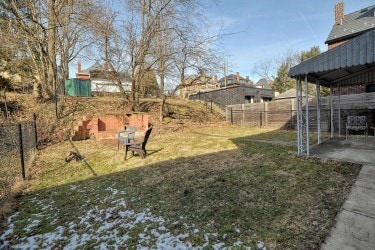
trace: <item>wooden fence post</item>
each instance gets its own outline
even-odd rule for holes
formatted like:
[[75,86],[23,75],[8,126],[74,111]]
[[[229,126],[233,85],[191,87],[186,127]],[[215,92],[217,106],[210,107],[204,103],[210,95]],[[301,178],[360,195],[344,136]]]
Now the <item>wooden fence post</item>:
[[242,122],[241,122],[243,126],[245,123],[245,105],[243,104],[241,105],[242,111]]
[[233,126],[233,109],[231,106],[230,110],[231,116],[231,123]]
[[264,107],[265,121],[265,125],[267,128],[268,124],[268,103],[266,102],[264,103]]

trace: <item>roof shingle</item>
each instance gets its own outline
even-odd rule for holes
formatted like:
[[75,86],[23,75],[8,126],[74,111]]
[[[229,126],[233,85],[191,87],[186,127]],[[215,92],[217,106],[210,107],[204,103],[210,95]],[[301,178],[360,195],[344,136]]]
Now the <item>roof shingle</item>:
[[373,5],[355,12],[345,15],[344,22],[341,24],[334,24],[334,25],[325,43],[328,44],[338,41],[344,40],[358,35],[368,30],[375,28],[375,5]]

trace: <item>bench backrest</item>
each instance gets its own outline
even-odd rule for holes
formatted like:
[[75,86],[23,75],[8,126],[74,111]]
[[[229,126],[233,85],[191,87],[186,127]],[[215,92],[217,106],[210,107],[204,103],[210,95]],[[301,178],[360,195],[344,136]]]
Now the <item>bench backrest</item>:
[[137,127],[135,126],[131,126],[127,128],[126,131],[127,133],[128,131],[128,136],[127,136],[129,140],[134,140],[135,136],[135,134],[137,131]]
[[359,127],[366,126],[367,121],[367,117],[365,116],[348,116],[347,119],[347,125],[349,126],[353,126],[353,127],[357,126]]
[[152,124],[147,130],[145,133],[145,135],[144,139],[142,143],[142,149],[145,150],[145,147],[149,138],[150,135],[153,127],[152,128]]

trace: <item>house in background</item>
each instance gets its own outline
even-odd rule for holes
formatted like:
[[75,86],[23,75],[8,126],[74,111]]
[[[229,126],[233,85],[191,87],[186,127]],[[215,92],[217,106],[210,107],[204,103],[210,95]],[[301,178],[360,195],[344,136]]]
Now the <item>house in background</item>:
[[232,87],[222,88],[214,90],[207,92],[200,92],[196,94],[188,96],[190,100],[198,100],[203,101],[209,103],[214,103],[224,110],[226,105],[242,104],[253,103],[266,102],[271,101],[274,97],[274,91],[271,89],[265,89],[248,86],[242,85],[238,85]]
[[267,78],[262,78],[254,85],[256,88],[269,89],[269,90],[272,89],[271,84],[272,86],[272,81],[270,80],[265,79]]
[[[274,98],[274,101],[291,100],[293,100],[293,102],[296,98],[296,89],[294,88],[292,88],[288,90],[282,93],[281,93]],[[301,96],[304,97],[306,96],[304,92],[303,92]],[[311,97],[309,94],[309,98]]]
[[[344,13],[344,2],[340,2],[335,5],[335,22],[329,35],[325,43],[328,45],[328,49],[330,50],[342,44],[375,28],[375,5],[362,9],[346,15]],[[375,84],[361,84],[357,85],[347,86],[339,88],[332,88],[333,95],[338,95],[340,90],[340,95],[351,94],[356,94],[368,92],[375,92]]]
[[194,100],[199,100],[204,101],[210,103],[214,103],[224,110],[226,105],[243,104],[254,103],[267,102],[273,100],[275,94],[270,85],[269,81],[260,79],[257,84],[253,83],[247,75],[246,78],[241,77],[239,71],[235,74],[231,74],[218,80],[217,81],[217,76],[214,76],[213,82],[213,86],[216,86],[216,88],[209,91],[200,91],[197,93],[189,95],[189,99]]
[[107,61],[102,65],[98,62],[88,68],[84,70],[81,69],[81,64],[82,63],[78,62],[78,71],[75,78],[86,80],[91,80],[91,91],[96,94],[100,95],[108,93],[118,93],[122,92],[119,82],[121,82],[121,86],[124,92],[131,92],[131,78],[128,74],[124,73],[119,73],[109,70]]
[[250,80],[249,76],[246,76],[246,78],[243,78],[238,71],[236,74],[231,74],[221,78],[220,80],[217,80],[217,77],[215,77],[214,82],[218,82],[217,83],[220,88],[225,88],[235,86],[244,85],[249,86],[253,86],[253,82]]
[[191,75],[185,78],[185,84],[181,88],[179,91],[179,95],[184,98],[188,97],[190,95],[195,94],[199,92],[204,92],[211,91],[217,89],[218,89],[218,85],[216,84],[214,78],[213,80],[211,76],[206,76],[204,72],[200,72],[202,73],[198,75]]

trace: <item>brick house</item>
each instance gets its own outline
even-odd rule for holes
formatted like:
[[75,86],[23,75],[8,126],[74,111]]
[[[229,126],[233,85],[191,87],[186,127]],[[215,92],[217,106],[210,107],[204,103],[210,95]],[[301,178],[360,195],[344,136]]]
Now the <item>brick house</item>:
[[238,71],[236,74],[232,74],[225,76],[227,77],[222,77],[219,81],[215,76],[214,82],[217,82],[218,86],[221,88],[229,87],[234,86],[245,85],[249,86],[253,86],[254,84],[249,78],[249,76],[246,76],[246,78],[243,78]]
[[179,95],[184,98],[188,97],[190,95],[195,94],[199,92],[205,92],[213,90],[220,88],[219,87],[215,81],[216,80],[209,76],[207,76],[203,73],[199,74],[201,75],[193,75],[186,77],[184,86],[179,90]]
[[[340,2],[335,5],[335,22],[327,39],[325,43],[328,45],[328,51],[342,44],[371,30],[375,29],[375,5],[370,6],[354,12],[345,15],[344,10],[344,2]],[[360,85],[346,86],[340,88],[340,95],[351,94],[356,94],[368,92],[375,92],[375,84],[358,84]],[[339,95],[339,88],[331,88],[334,95]]]

